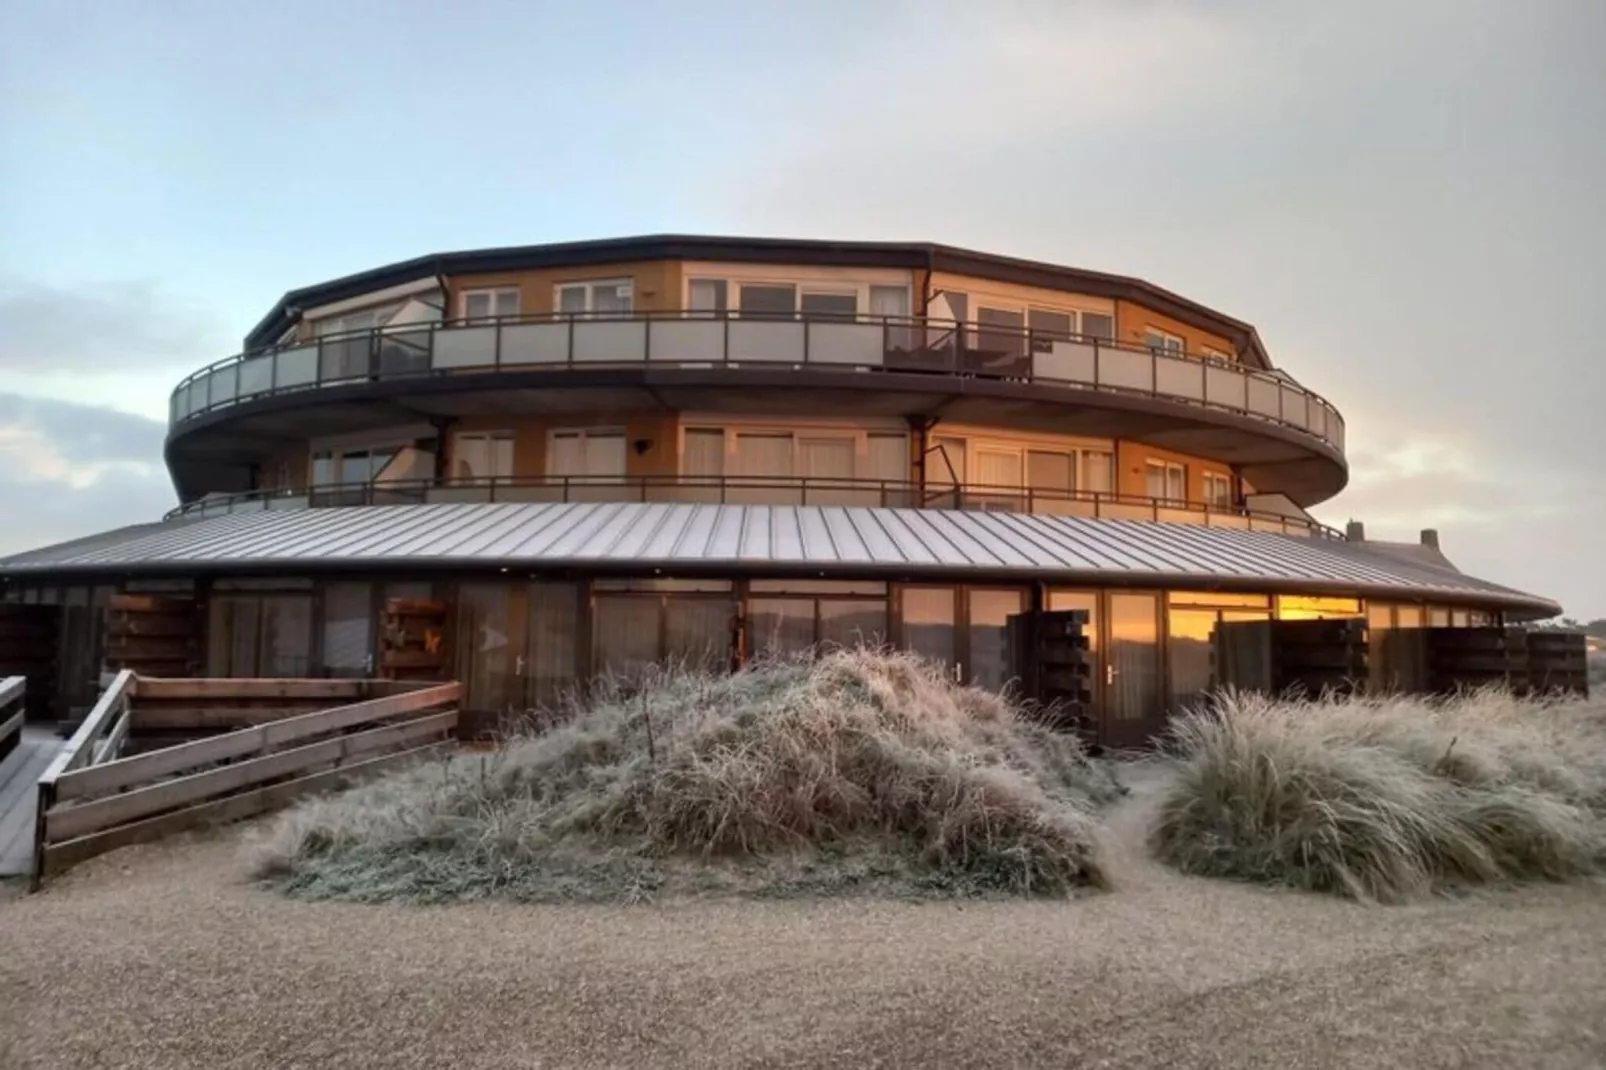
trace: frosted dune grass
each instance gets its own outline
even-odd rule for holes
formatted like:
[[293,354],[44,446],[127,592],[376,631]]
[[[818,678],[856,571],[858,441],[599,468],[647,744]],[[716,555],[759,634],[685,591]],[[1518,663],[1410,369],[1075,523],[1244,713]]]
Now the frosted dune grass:
[[734,674],[713,676],[676,669],[605,687],[545,729],[516,736],[495,754],[463,755],[402,771],[335,796],[310,801],[284,814],[251,846],[253,875],[300,897],[432,901],[495,897],[529,900],[634,899],[662,889],[770,893],[859,889],[897,894],[1058,896],[1108,883],[1094,844],[1095,812],[1120,793],[1106,767],[1089,760],[1076,739],[1046,730],[997,695],[955,685],[943,670],[908,654],[860,649],[831,652],[813,660],[760,664]]
[[1501,691],[1482,691],[1443,701],[1397,697],[1287,702],[1230,694],[1174,721],[1166,748],[1177,759],[1178,775],[1163,799],[1149,842],[1156,855],[1186,872],[1330,892],[1362,900],[1398,901],[1467,886],[1530,880],[1560,880],[1597,874],[1606,862],[1606,706],[1596,700],[1521,700]]

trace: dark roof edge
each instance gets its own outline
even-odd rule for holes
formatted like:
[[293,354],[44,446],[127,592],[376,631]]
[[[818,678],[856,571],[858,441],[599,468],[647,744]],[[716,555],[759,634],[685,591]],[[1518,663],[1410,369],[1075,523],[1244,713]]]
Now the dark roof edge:
[[409,259],[287,292],[245,337],[246,350],[268,345],[297,320],[295,309],[342,300],[430,276],[506,271],[555,266],[588,266],[636,260],[672,259],[933,269],[1000,281],[1137,301],[1176,320],[1229,337],[1255,366],[1272,367],[1255,327],[1138,278],[1080,269],[927,242],[844,241],[663,234],[442,253]]

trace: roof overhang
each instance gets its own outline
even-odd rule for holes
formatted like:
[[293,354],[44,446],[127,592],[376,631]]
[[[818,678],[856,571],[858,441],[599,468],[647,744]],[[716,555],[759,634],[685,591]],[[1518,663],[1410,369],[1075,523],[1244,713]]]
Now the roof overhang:
[[1471,577],[1450,568],[1378,554],[1362,544],[1220,527],[1023,514],[865,508],[616,503],[465,503],[269,511],[139,526],[0,560],[0,580],[54,582],[88,577],[354,574],[404,571],[416,576],[472,571],[613,573],[736,576],[769,575],[853,576],[974,582],[995,581],[1334,594],[1498,608],[1522,616],[1545,617],[1561,611],[1555,602]]

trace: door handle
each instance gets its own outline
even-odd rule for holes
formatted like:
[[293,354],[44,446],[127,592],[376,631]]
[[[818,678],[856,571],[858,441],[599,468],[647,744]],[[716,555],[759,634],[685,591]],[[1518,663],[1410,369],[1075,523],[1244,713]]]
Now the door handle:
[[523,677],[525,668],[525,657],[521,655],[517,655],[515,663],[515,675]]
[[1106,663],[1105,670],[1106,681],[1107,685],[1114,683],[1117,672],[1115,666],[1111,663]]

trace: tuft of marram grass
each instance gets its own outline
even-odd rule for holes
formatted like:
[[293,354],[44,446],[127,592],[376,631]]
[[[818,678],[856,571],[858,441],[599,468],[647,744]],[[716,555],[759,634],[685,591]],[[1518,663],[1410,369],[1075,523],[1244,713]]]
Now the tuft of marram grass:
[[523,900],[630,899],[664,888],[768,893],[861,889],[889,893],[1055,895],[1107,884],[1095,850],[1093,812],[1121,791],[1105,768],[1089,759],[1076,739],[1044,729],[998,696],[955,685],[942,669],[904,653],[842,649],[814,659],[761,664],[728,676],[664,669],[628,685],[606,685],[556,727],[511,739],[496,754],[459,756],[401,772],[289,810],[252,849],[254,876],[305,897],[439,901],[496,896]]
[[1562,880],[1599,873],[1606,864],[1606,706],[1581,700],[1522,700],[1500,691],[1482,691],[1447,700],[1389,697],[1285,701],[1229,693],[1173,722],[1166,748],[1178,759],[1179,775],[1163,799],[1149,840],[1156,855],[1186,872],[1330,892],[1362,900],[1399,901],[1465,886],[1531,880]]

